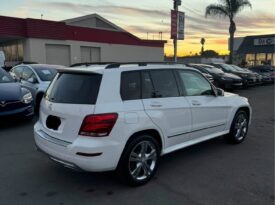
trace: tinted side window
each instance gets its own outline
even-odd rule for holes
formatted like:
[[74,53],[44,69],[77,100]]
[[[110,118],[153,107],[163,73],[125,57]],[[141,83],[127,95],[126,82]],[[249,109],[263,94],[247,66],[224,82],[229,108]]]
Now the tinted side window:
[[23,80],[27,80],[31,78],[35,77],[35,76],[32,70],[26,67],[23,68],[22,76],[21,76]]
[[211,86],[209,82],[200,74],[195,72],[189,71],[182,71],[180,70],[178,71],[180,79],[182,82],[184,86],[186,93],[187,96],[194,96],[209,95],[213,95],[212,87]]
[[155,97],[163,97],[161,98],[170,97],[177,97],[179,96],[179,92],[174,75],[172,70],[152,70],[150,72],[154,87]]
[[125,72],[122,72],[121,77],[121,96],[122,100],[132,100],[141,99],[141,83],[140,72],[138,71],[129,71]]

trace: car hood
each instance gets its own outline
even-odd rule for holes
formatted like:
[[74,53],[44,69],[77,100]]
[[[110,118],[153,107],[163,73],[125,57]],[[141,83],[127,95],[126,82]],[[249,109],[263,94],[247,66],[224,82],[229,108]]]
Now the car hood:
[[230,78],[236,80],[240,80],[242,79],[238,76],[234,74],[229,73],[225,73],[225,74],[221,76],[224,77]]
[[0,101],[12,101],[21,100],[22,94],[21,85],[18,83],[0,83]]
[[243,75],[244,74],[250,77],[254,77],[256,75],[250,72],[245,71],[243,72],[234,72],[234,74],[239,75]]
[[239,94],[236,94],[228,92],[224,92],[224,96],[227,97],[233,96],[237,96]]

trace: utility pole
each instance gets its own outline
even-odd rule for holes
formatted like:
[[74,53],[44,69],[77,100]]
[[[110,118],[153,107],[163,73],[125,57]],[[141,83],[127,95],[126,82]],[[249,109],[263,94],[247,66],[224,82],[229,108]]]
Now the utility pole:
[[[174,62],[177,62],[177,36],[173,39],[174,49]],[[178,11],[178,6],[182,5],[181,4],[181,0],[173,0],[174,2],[174,10],[177,11]]]

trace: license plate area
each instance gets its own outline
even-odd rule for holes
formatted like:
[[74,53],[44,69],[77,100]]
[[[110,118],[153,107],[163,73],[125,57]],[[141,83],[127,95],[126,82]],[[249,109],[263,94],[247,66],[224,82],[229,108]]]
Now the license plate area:
[[61,124],[61,119],[59,117],[51,115],[49,115],[46,120],[46,125],[48,129],[53,129],[51,130],[57,131],[59,128]]

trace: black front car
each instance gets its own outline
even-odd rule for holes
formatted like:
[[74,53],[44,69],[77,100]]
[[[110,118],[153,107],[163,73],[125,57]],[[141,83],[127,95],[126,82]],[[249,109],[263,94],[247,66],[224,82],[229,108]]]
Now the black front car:
[[13,80],[11,76],[5,71],[2,69],[0,69],[0,118],[1,120],[25,117],[32,117],[34,113],[33,110],[33,99],[30,92],[26,89],[21,87],[21,85]]
[[242,79],[243,85],[244,86],[255,85],[257,81],[255,74],[247,72],[246,71],[237,69],[231,65],[225,64],[213,64],[214,66],[219,68],[225,72],[226,73],[230,73],[238,76]]
[[225,74],[220,74],[216,75],[216,76],[215,80],[216,78],[217,86],[218,86],[225,89],[230,89],[241,88],[243,86],[243,82],[242,79],[235,75],[234,74],[224,73]]
[[225,73],[221,70],[215,67],[210,65],[200,64],[189,64],[189,66],[199,69],[199,70],[203,70],[208,73],[212,76],[214,81],[213,84],[218,87],[225,89],[233,89],[242,87],[243,83],[242,84],[242,79],[237,76],[233,74]]

